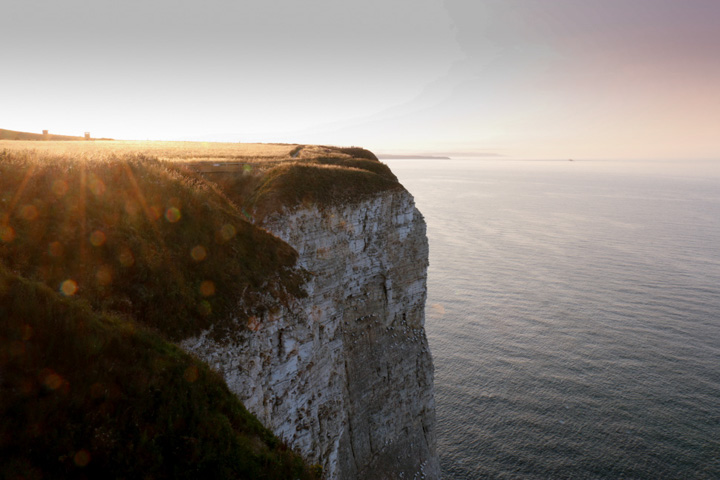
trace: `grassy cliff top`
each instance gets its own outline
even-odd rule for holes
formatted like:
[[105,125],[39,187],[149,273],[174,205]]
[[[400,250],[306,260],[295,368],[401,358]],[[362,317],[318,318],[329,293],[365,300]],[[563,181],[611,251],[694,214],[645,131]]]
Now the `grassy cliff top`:
[[265,216],[284,208],[315,204],[323,206],[334,203],[352,203],[379,192],[403,188],[388,167],[379,161],[373,153],[358,147],[343,147],[312,145],[193,142],[136,141],[24,141],[0,140],[0,153],[34,159],[41,163],[53,162],[55,158],[64,161],[103,162],[121,157],[156,160],[187,175],[199,174],[219,189],[229,203],[249,218],[259,221]]
[[41,141],[42,135],[34,134],[39,138],[35,140],[15,140],[0,136],[0,150],[17,151],[32,151],[42,154],[61,155],[65,157],[91,159],[101,159],[109,155],[142,155],[164,160],[193,163],[198,162],[229,162],[246,161],[255,163],[264,162],[281,162],[294,159],[309,160],[315,158],[334,156],[363,158],[377,160],[374,154],[361,148],[290,144],[246,143],[198,142],[180,141],[128,141],[122,140],[86,141],[76,137],[62,137],[78,139],[59,141]]
[[140,154],[161,159],[177,161],[226,159],[280,160],[290,158],[290,154],[299,145],[285,144],[223,143],[207,142],[137,141],[123,141],[119,140],[103,141],[87,141],[83,140],[69,141],[0,140],[0,150],[25,151],[29,150],[44,153],[69,157],[80,157],[88,159],[102,158],[108,155]]
[[216,339],[239,341],[236,333],[269,321],[303,295],[308,273],[296,267],[297,251],[253,223],[270,213],[302,205],[324,206],[337,202],[353,202],[379,192],[402,188],[390,170],[365,149],[320,146],[223,144],[177,142],[0,141],[0,414],[0,476],[32,478],[100,477],[211,478],[313,478],[315,474],[256,421],[229,392],[220,377],[201,362],[183,353],[171,343],[208,330]]

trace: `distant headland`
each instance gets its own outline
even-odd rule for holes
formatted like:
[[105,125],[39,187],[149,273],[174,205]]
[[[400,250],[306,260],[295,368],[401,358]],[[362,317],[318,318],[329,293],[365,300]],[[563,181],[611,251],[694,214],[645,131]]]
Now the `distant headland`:
[[400,159],[433,159],[448,160],[451,158],[447,156],[421,155],[406,155],[384,154],[378,154],[377,157],[382,160],[385,159],[391,160]]

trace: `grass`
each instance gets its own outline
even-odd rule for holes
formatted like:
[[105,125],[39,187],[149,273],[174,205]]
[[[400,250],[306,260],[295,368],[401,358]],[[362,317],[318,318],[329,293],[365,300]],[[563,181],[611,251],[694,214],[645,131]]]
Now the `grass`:
[[246,161],[231,169],[221,166],[217,172],[204,170],[203,176],[219,186],[230,201],[248,216],[252,215],[256,222],[284,208],[289,209],[301,206],[316,206],[320,208],[332,205],[356,203],[368,197],[384,191],[399,190],[403,188],[389,168],[368,151],[357,147],[344,148],[321,146],[301,146],[291,152],[290,158],[265,160],[260,162]]
[[[284,298],[302,296],[303,273],[294,269],[297,255],[291,247],[251,224],[218,193],[191,172],[183,173],[171,164],[146,157],[127,155],[90,161],[17,152],[0,154],[0,260],[13,271],[68,295],[82,296],[96,309],[125,313],[177,341],[212,327],[222,337],[234,328],[242,328],[250,317],[262,317],[269,309],[282,307]],[[257,292],[261,290],[279,301],[274,305],[260,300]]]
[[[387,166],[377,161],[371,152],[357,148],[285,145],[201,144],[189,142],[0,142],[0,261],[13,271],[67,295],[80,295],[96,309],[127,314],[176,341],[211,328],[218,339],[246,326],[249,319],[261,319],[286,306],[291,298],[303,296],[304,273],[294,268],[298,255],[291,247],[249,222],[284,208],[353,202],[378,192],[402,188]],[[195,167],[203,154],[217,161],[220,155],[237,168],[230,171],[197,173]]]
[[218,374],[148,329],[128,319],[94,312],[86,303],[64,297],[43,285],[18,277],[0,266],[0,419],[0,477],[5,478],[194,478],[305,479],[318,478],[317,471],[308,467],[243,407]]
[[402,188],[393,174],[368,151],[353,147],[145,142],[33,142],[1,140],[0,145],[0,319],[0,477],[25,478],[110,477],[180,478],[311,478],[318,475],[259,424],[228,391],[221,378],[201,362],[184,354],[172,343],[208,330],[217,340],[232,342],[251,323],[268,321],[303,295],[308,273],[297,268],[297,251],[253,223],[282,209],[356,202],[373,194]]
[[180,161],[184,162],[193,161],[225,161],[243,159],[256,161],[271,160],[280,160],[290,158],[290,153],[299,146],[288,144],[262,144],[240,143],[142,141],[104,141],[100,142],[74,141],[14,141],[10,140],[0,141],[0,150],[21,151],[34,151],[41,154],[60,155],[73,158],[82,157],[87,159],[100,158],[109,155],[138,155],[151,156],[161,160]]
[[331,162],[326,159],[318,159],[316,163],[286,163],[269,170],[263,177],[245,203],[246,207],[254,212],[259,217],[263,217],[282,209],[300,205],[321,207],[334,204],[345,204],[357,201],[382,191],[402,188],[393,177],[380,175],[364,168],[343,166],[343,163],[359,164],[361,161],[342,160],[339,164]]

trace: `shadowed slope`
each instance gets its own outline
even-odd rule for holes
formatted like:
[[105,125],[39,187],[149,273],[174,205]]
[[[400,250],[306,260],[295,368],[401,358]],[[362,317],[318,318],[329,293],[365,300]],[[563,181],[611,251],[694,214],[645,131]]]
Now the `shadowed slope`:
[[299,457],[287,449],[245,409],[225,385],[221,377],[206,366],[131,320],[92,312],[88,306],[73,299],[65,299],[48,288],[13,275],[0,266],[0,407],[0,476],[7,478],[185,478],[308,479],[314,477]]

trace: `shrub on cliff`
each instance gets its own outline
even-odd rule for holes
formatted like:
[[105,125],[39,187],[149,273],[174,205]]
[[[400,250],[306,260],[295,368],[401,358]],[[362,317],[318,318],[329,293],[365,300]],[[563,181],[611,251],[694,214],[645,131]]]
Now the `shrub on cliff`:
[[322,158],[300,163],[283,163],[265,173],[253,193],[246,202],[247,208],[256,211],[259,217],[278,211],[284,207],[291,208],[302,205],[309,206],[313,205],[320,206],[356,202],[380,192],[403,188],[395,178],[382,172],[383,164],[375,162],[380,173],[376,173],[368,168],[359,168],[360,164],[373,161],[363,160]]
[[264,216],[285,208],[313,205],[321,207],[333,204],[354,203],[374,194],[402,187],[388,166],[379,161],[372,152],[357,147],[301,146],[294,147],[286,159],[274,159],[267,161],[248,161],[233,170],[206,171],[201,175],[209,180],[249,219],[252,212],[255,220],[261,220]]

